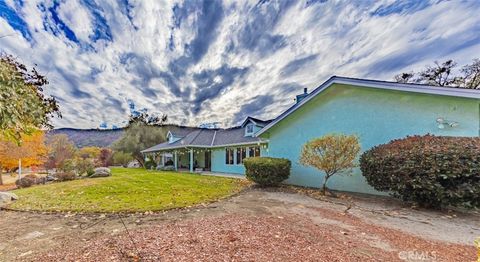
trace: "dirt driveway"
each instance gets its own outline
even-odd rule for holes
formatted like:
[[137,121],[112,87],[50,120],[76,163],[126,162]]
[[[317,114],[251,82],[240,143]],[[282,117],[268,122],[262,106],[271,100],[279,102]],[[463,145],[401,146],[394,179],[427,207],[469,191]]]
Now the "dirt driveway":
[[50,214],[4,211],[0,211],[0,261],[206,261],[410,261],[476,261],[476,250],[472,243],[476,237],[480,237],[480,216],[476,214],[453,213],[413,210],[393,200],[355,196],[349,200],[334,198],[314,199],[303,194],[282,192],[269,192],[251,189],[229,199],[200,207],[149,214],[110,215]]

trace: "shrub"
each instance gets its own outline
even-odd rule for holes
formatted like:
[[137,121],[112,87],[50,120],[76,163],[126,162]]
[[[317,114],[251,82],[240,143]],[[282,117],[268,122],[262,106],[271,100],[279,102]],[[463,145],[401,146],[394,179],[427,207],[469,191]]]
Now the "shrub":
[[347,174],[352,168],[356,166],[355,160],[360,152],[360,145],[357,136],[353,135],[333,134],[329,134],[318,138],[314,139],[304,144],[300,156],[300,163],[305,166],[310,166],[322,171],[324,176],[322,188],[322,193],[325,194],[327,189],[327,183],[329,178],[337,174]]
[[18,188],[24,188],[29,187],[33,185],[37,184],[41,182],[39,178],[35,175],[31,174],[29,174],[17,180],[16,179],[15,183]]
[[56,173],[53,175],[59,182],[66,181],[75,180],[76,176],[75,177],[75,173],[71,172],[58,172],[60,173]]
[[387,144],[377,146],[365,152],[360,159],[361,170],[368,183],[378,191],[388,191],[393,195],[407,201],[413,201],[422,206],[432,207],[455,206],[463,206],[467,207],[480,206],[480,138],[454,137],[446,137],[428,135],[424,136],[413,136],[402,139],[394,140]]
[[174,164],[173,160],[170,159],[165,162],[165,166],[174,166]]
[[94,168],[89,168],[90,169],[87,169],[86,173],[88,178],[89,177],[90,177],[95,174],[95,172]]
[[75,159],[68,159],[64,161],[62,166],[59,168],[58,169],[64,172],[74,172],[76,169],[76,163]]
[[132,158],[131,154],[120,151],[113,153],[113,163],[116,165],[120,165],[124,167],[127,167],[129,163],[133,160],[133,156]]
[[77,174],[82,175],[86,173],[88,174],[89,171],[93,171],[94,167],[94,163],[89,159],[77,159],[75,162],[75,170],[79,173]]
[[258,184],[263,187],[270,186],[276,186],[289,177],[290,173],[291,163],[288,159],[279,158],[263,157],[249,157],[244,160],[244,164],[246,171],[246,178]]
[[148,159],[150,160],[148,160],[144,163],[144,167],[148,170],[153,169],[155,169],[157,165],[155,161]]
[[113,153],[111,149],[107,148],[102,148],[98,157],[96,160],[96,166],[99,167],[107,167],[112,165],[113,161]]

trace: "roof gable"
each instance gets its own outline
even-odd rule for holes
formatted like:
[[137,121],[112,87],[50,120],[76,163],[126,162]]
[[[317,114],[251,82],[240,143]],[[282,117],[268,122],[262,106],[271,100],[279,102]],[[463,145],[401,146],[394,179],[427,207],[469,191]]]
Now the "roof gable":
[[375,88],[387,90],[401,91],[417,93],[439,95],[448,96],[480,99],[480,91],[476,90],[457,88],[432,86],[419,84],[407,84],[392,82],[375,80],[351,78],[343,77],[333,76],[313,91],[306,97],[285,111],[259,131],[255,136],[258,136],[264,133],[272,127],[312,99],[334,84],[342,84],[349,85],[361,88],[363,87],[370,88]]
[[252,123],[257,126],[262,127],[266,126],[266,125],[272,121],[273,120],[263,120],[249,116],[241,123],[240,127],[244,128],[247,124]]

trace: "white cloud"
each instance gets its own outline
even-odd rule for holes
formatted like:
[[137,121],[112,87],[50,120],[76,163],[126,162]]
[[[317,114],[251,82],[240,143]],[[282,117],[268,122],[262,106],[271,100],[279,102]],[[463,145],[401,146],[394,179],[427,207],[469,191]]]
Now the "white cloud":
[[89,13],[83,5],[77,0],[70,0],[59,4],[58,13],[60,18],[68,27],[72,29],[78,39],[85,42],[89,41],[89,37],[93,32],[91,21],[91,17]]
[[[396,10],[394,5],[383,15],[373,15],[378,9],[397,3],[392,1],[377,1],[373,3],[337,1],[320,2],[307,6],[306,1],[278,3],[236,2],[226,0],[221,9],[208,0],[206,6],[191,1],[181,2],[159,1],[130,1],[129,7],[116,0],[101,1],[94,11],[80,1],[68,1],[60,3],[56,11],[59,18],[82,43],[75,43],[67,37],[65,32],[45,31],[45,25],[56,25],[51,13],[39,9],[40,0],[26,2],[16,13],[24,20],[33,39],[27,40],[4,19],[0,17],[0,36],[16,32],[15,36],[0,38],[0,50],[15,55],[28,65],[38,64],[40,71],[48,76],[51,84],[46,92],[59,98],[64,119],[54,121],[58,127],[68,126],[85,128],[96,127],[103,122],[120,125],[128,115],[127,99],[133,100],[138,107],[168,114],[173,122],[196,125],[205,122],[220,122],[230,126],[241,106],[263,96],[272,96],[274,101],[255,112],[244,112],[267,118],[275,117],[293,103],[294,95],[306,87],[311,90],[332,75],[375,78],[389,80],[398,72],[416,70],[436,60],[454,59],[462,64],[470,62],[480,51],[480,5],[473,1],[446,1],[410,10]],[[95,11],[102,16],[108,27],[100,27],[103,21],[94,15]],[[287,65],[292,69],[290,74],[283,73]],[[218,83],[230,83],[216,89]],[[204,101],[196,101],[199,96],[205,97]]]

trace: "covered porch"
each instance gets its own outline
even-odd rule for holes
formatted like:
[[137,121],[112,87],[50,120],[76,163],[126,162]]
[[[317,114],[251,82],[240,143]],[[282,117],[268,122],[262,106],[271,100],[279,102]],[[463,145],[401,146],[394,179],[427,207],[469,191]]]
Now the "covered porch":
[[207,148],[193,147],[184,147],[186,148],[181,148],[160,150],[155,152],[144,153],[145,159],[151,159],[157,163],[157,167],[163,167],[172,166],[175,171],[194,172],[206,172],[211,171],[211,150]]

